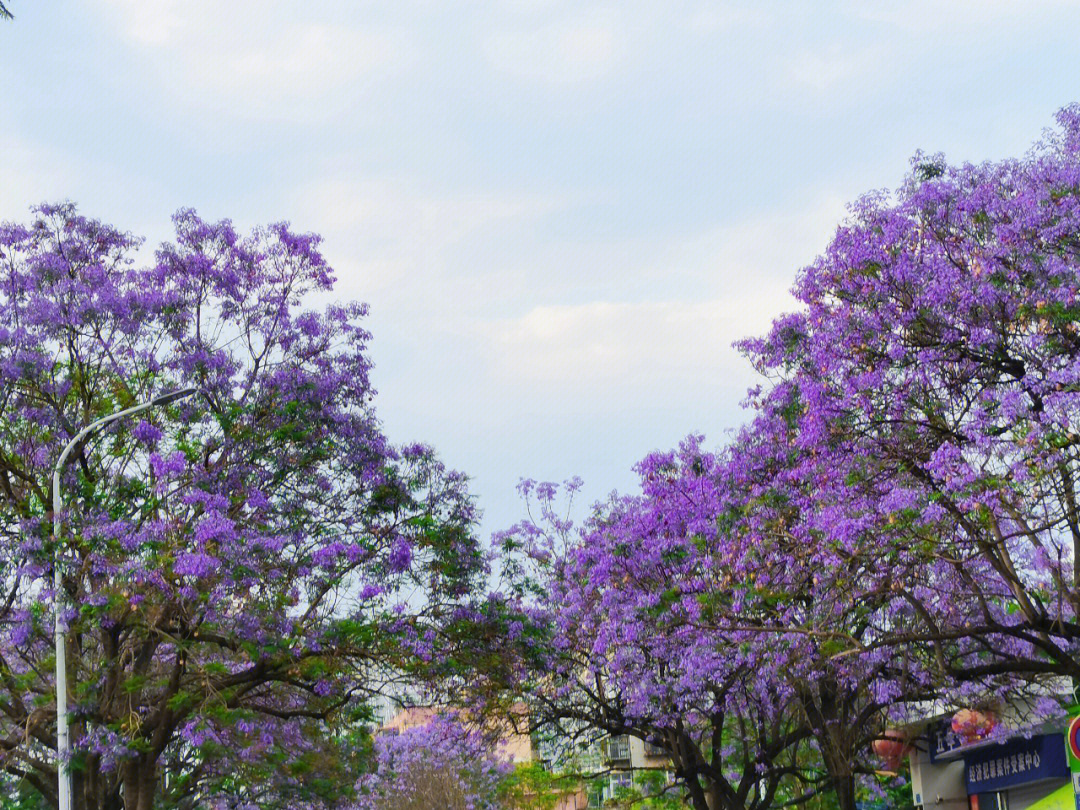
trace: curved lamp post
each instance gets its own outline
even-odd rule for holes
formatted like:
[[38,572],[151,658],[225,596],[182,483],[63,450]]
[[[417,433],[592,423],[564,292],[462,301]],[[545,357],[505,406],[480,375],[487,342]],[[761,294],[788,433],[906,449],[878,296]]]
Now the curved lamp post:
[[92,433],[120,419],[137,414],[156,406],[166,405],[198,393],[199,388],[185,388],[158,396],[152,399],[98,419],[83,429],[70,440],[61,453],[54,469],[53,480],[54,593],[57,730],[58,786],[59,810],[72,810],[72,786],[69,765],[70,743],[67,704],[66,634],[62,619],[62,610],[64,605],[60,551],[61,511],[63,504],[61,493],[61,475],[71,452]]

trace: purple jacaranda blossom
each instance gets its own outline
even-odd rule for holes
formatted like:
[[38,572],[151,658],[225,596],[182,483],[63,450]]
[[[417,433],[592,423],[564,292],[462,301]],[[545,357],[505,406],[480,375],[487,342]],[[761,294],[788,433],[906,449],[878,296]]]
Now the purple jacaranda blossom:
[[374,741],[375,757],[374,768],[357,781],[358,798],[349,810],[377,810],[400,807],[450,807],[462,810],[499,810],[502,806],[499,791],[503,779],[512,768],[510,762],[500,756],[497,745],[486,735],[468,727],[452,715],[437,715],[424,725],[379,734]]
[[395,573],[399,573],[407,569],[410,565],[412,560],[413,550],[411,543],[406,538],[398,538],[394,542],[388,557],[388,564],[391,571]]
[[[333,297],[333,276],[315,237],[278,224],[241,233],[229,221],[211,222],[186,209],[174,217],[175,239],[141,254],[139,239],[61,204],[35,207],[30,223],[0,223],[0,479],[0,570],[6,572],[0,614],[0,705],[18,707],[0,714],[0,738],[11,740],[5,762],[40,762],[42,782],[56,784],[47,741],[55,732],[55,708],[41,702],[54,692],[51,667],[54,557],[62,565],[64,606],[59,611],[73,650],[69,707],[79,724],[73,739],[89,806],[191,803],[212,795],[229,808],[341,806],[365,764],[344,742],[373,688],[371,672],[382,667],[438,668],[453,646],[432,641],[484,581],[487,560],[473,532],[477,515],[462,475],[444,467],[427,446],[394,447],[383,434],[373,403],[365,305]],[[62,473],[62,537],[54,544],[50,519],[52,467],[71,436],[105,415],[189,387],[199,391],[98,432],[76,447]],[[423,662],[388,629],[398,620],[410,625]],[[150,795],[144,791],[185,790],[187,795]],[[312,793],[310,781],[332,787]]]
[[163,435],[162,431],[152,423],[142,420],[133,429],[132,434],[137,440],[149,446],[155,446]]
[[[699,751],[680,772],[693,807],[740,807],[760,790],[739,797],[738,774],[783,772],[795,762],[819,761],[843,810],[855,807],[857,770],[872,770],[869,748],[888,722],[901,722],[920,706],[1018,705],[1002,735],[1052,715],[1064,683],[1080,677],[1079,513],[1075,488],[1080,469],[1080,105],[1061,110],[1058,125],[1023,159],[951,167],[939,156],[918,155],[897,193],[874,192],[855,202],[825,252],[800,272],[793,292],[800,308],[775,320],[768,334],[739,345],[767,381],[749,393],[750,420],[721,451],[706,451],[694,436],[674,451],[650,454],[638,467],[641,495],[614,496],[577,527],[555,508],[555,486],[522,482],[534,518],[495,537],[509,581],[487,606],[508,647],[500,677],[516,677],[550,724],[572,722],[659,740],[672,753]],[[775,745],[716,748],[713,739],[747,738],[746,728],[802,735],[804,753],[788,760]],[[515,643],[514,621],[526,623],[540,647]],[[782,758],[762,763],[763,752],[779,750]],[[735,736],[721,724],[741,723]]]
[[216,558],[202,552],[190,553],[185,552],[178,555],[173,567],[174,572],[180,575],[186,575],[198,578],[208,577],[216,572],[221,567],[221,561]]

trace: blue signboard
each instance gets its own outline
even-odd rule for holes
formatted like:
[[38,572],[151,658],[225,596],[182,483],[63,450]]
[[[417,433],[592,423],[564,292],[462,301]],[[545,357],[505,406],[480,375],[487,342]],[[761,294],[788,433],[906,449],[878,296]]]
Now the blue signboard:
[[951,729],[951,720],[940,721],[931,734],[929,755],[931,763],[936,763],[939,758],[967,744],[960,736]]
[[998,791],[1022,784],[1051,778],[1068,779],[1070,775],[1065,753],[1064,738],[1063,734],[1047,734],[1024,738],[1014,738],[1000,744],[993,744],[965,754],[963,759],[967,792],[971,794]]

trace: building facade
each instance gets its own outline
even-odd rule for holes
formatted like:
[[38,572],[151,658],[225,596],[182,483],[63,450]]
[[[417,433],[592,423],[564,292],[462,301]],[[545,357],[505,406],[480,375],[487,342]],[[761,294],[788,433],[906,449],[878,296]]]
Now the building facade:
[[948,718],[932,722],[910,753],[912,799],[917,810],[1076,810],[1080,805],[1076,800],[1067,750],[1066,732],[1054,726],[1026,735],[1017,735],[1001,739],[966,740],[953,732]]

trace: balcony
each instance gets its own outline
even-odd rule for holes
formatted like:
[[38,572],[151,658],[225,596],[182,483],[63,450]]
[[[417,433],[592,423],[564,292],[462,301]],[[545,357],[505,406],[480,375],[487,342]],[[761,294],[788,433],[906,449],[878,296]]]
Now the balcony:
[[631,758],[629,738],[625,735],[621,735],[607,738],[601,742],[601,751],[604,761],[609,764],[616,763],[629,763]]
[[669,756],[667,749],[662,746],[649,742],[645,742],[644,747],[644,753],[646,757],[665,757]]

